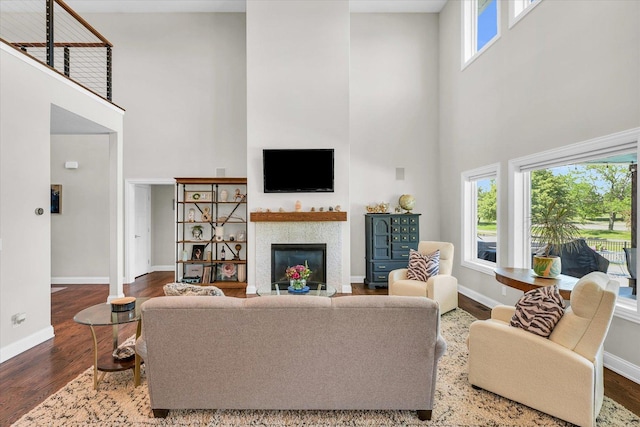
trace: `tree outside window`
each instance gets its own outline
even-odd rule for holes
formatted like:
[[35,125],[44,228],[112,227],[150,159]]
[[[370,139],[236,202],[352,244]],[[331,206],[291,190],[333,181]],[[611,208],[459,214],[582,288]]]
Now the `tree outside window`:
[[[634,289],[628,289],[627,283],[630,276],[628,262],[625,256],[625,249],[637,246],[631,232],[632,216],[632,176],[628,162],[624,164],[608,163],[603,160],[580,164],[573,164],[553,168],[533,170],[530,177],[531,189],[531,218],[536,218],[554,201],[558,206],[567,210],[574,223],[579,227],[581,237],[586,243],[585,250],[590,250],[597,254],[592,256],[605,258],[609,263],[599,263],[601,270],[614,277],[621,279],[621,295],[632,296]],[[588,260],[587,254],[573,254],[569,250],[560,254],[565,265],[565,257],[575,261],[575,257]],[[581,274],[570,273],[580,278]]]

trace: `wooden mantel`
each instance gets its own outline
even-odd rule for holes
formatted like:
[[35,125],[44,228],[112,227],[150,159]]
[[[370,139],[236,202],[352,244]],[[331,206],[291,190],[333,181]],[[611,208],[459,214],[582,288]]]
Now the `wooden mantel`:
[[338,221],[347,221],[347,212],[328,211],[326,212],[252,212],[250,215],[250,221],[257,222],[315,222]]

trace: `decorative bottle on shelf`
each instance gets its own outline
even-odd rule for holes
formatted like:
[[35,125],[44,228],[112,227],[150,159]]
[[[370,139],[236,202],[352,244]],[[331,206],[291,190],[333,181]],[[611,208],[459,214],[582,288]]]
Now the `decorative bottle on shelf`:
[[221,260],[226,260],[226,252],[224,246],[221,251]]

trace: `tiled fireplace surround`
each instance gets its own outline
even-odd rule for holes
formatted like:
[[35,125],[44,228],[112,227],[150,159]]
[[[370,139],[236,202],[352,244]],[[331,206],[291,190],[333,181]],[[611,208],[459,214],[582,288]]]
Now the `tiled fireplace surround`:
[[306,243],[326,243],[326,263],[327,283],[335,287],[338,292],[342,292],[343,288],[341,283],[343,274],[342,255],[343,246],[342,237],[342,227],[346,226],[346,222],[334,221],[323,222],[307,221],[303,222],[257,222],[255,227],[256,283],[261,284],[271,283],[271,244]]

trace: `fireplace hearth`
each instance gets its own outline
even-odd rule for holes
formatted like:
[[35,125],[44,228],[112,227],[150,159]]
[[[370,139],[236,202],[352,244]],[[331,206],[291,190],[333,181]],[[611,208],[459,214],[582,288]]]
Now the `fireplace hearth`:
[[278,282],[287,281],[286,272],[287,267],[300,264],[304,265],[305,261],[312,272],[309,281],[326,283],[326,249],[327,245],[323,243],[288,243],[284,244],[271,244],[271,283]]

